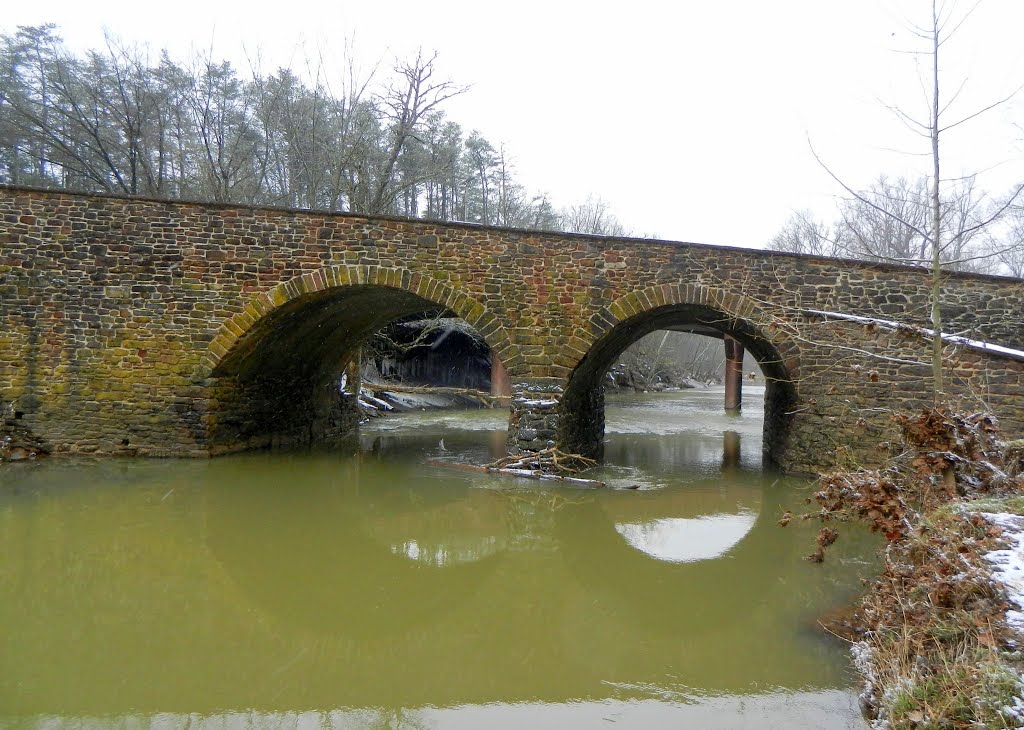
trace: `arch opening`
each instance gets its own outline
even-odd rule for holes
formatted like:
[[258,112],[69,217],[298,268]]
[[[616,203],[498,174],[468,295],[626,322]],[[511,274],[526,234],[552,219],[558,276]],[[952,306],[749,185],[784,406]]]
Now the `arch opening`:
[[477,331],[466,322],[441,307],[394,320],[372,335],[362,347],[361,378],[364,384],[373,383],[386,393],[390,387],[403,386],[484,392],[492,389],[493,352]]
[[[211,455],[259,448],[323,445],[355,447],[361,413],[358,401],[361,348],[373,335],[392,323],[426,315],[458,318],[461,307],[451,306],[452,295],[429,298],[402,288],[373,284],[351,284],[298,293],[253,322],[209,372],[213,383],[209,446]],[[491,348],[503,345],[499,330],[478,333]]]
[[782,464],[791,414],[796,395],[793,375],[776,345],[749,320],[737,317],[713,306],[698,304],[673,304],[658,307],[618,322],[595,342],[570,375],[560,406],[558,443],[567,451],[602,458],[605,427],[605,390],[606,374],[625,350],[648,334],[661,330],[685,331],[735,341],[756,360],[763,376],[765,391],[762,450],[767,463]]

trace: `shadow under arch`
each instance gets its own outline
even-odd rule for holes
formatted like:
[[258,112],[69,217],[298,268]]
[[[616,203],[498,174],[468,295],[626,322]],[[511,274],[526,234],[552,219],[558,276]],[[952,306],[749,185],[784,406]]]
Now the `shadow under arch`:
[[524,361],[504,328],[482,303],[444,282],[401,268],[359,265],[335,265],[308,272],[253,296],[238,312],[223,323],[202,361],[196,377],[213,380],[208,443],[212,454],[278,445],[333,443],[354,433],[359,411],[353,401],[338,390],[338,382],[346,366],[369,336],[396,318],[443,307],[475,328],[510,372],[518,372]]
[[625,295],[591,318],[592,345],[570,374],[560,405],[558,444],[570,452],[600,457],[603,451],[604,421],[604,375],[627,346],[656,330],[673,329],[734,338],[757,359],[766,380],[763,451],[769,463],[783,463],[791,412],[797,400],[796,384],[799,368],[799,351],[795,344],[757,324],[762,318],[755,302],[743,296],[697,285],[663,285]]

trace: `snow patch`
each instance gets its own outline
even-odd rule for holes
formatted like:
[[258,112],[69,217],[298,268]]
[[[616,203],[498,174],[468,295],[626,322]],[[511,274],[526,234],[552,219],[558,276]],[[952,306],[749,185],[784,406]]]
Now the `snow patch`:
[[358,401],[359,405],[366,409],[375,410],[381,410],[388,411],[393,410],[393,407],[388,403],[374,396],[369,394],[364,391],[359,394]]
[[[824,317],[856,322],[864,324],[873,324],[893,330],[902,329],[912,331],[928,337],[934,336],[934,330],[883,319],[807,308],[806,312]],[[942,333],[941,337],[943,341],[1024,360],[1024,351],[958,335]]]
[[[854,665],[863,677],[864,685],[858,697],[862,707],[877,707],[878,703],[876,692],[879,683],[874,668],[874,651],[867,642],[859,641],[852,644],[850,649]],[[870,726],[872,730],[887,730],[889,723],[883,716],[872,720]]]
[[1006,614],[1007,624],[1019,632],[1024,632],[1024,517],[1007,513],[980,513],[988,522],[1003,529],[1003,537],[1009,544],[1008,548],[987,552],[984,557],[994,566],[993,577],[1006,588],[1010,601],[1017,606],[1019,610],[1009,609]]

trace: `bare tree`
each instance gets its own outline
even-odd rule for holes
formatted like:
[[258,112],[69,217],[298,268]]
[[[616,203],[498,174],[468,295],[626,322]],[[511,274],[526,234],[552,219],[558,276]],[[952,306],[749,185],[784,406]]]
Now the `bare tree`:
[[837,248],[840,254],[863,259],[923,266],[928,259],[928,239],[919,232],[927,229],[928,215],[928,183],[924,177],[911,182],[902,177],[892,181],[883,175],[867,189],[844,200],[840,206],[840,229],[844,235],[842,242]]
[[962,264],[975,257],[962,253],[966,242],[1001,216],[1016,200],[1024,189],[1024,184],[1017,187],[1001,206],[986,206],[973,196],[973,177],[969,186],[962,185],[965,178],[943,179],[941,143],[946,133],[1008,101],[1016,92],[983,107],[962,114],[949,121],[952,106],[959,94],[953,94],[949,102],[944,103],[941,94],[944,76],[940,74],[940,54],[973,12],[977,3],[964,13],[957,13],[956,5],[931,1],[929,22],[925,25],[910,24],[910,31],[925,47],[917,53],[928,59],[928,75],[922,81],[928,103],[926,116],[919,116],[896,106],[889,107],[906,126],[926,140],[931,167],[926,202],[912,205],[910,211],[926,210],[925,218],[880,204],[879,200],[854,190],[844,182],[814,153],[826,171],[860,204],[906,228],[925,244],[920,259],[926,261],[931,272],[930,311],[932,334],[932,372],[934,397],[938,401],[944,394],[942,347],[942,331],[941,290],[944,268]]
[[390,122],[389,136],[390,140],[383,166],[379,172],[375,190],[367,212],[382,213],[389,211],[398,193],[395,182],[395,169],[399,158],[410,140],[420,133],[427,115],[449,99],[465,92],[467,87],[459,86],[448,80],[439,81],[435,78],[437,53],[425,58],[421,48],[413,61],[399,63],[394,70],[400,79],[395,83],[391,84],[380,100],[384,114]]
[[[841,257],[925,267],[930,267],[930,239],[923,233],[929,230],[930,201],[928,179],[923,177],[911,180],[901,177],[893,180],[883,175],[868,187],[840,201],[837,221],[830,226],[807,210],[794,212],[769,243],[768,249],[813,255]],[[972,222],[984,213],[981,206],[992,205],[976,190],[974,177],[967,177],[946,189],[943,196],[943,227],[948,237],[942,267],[953,270],[992,273],[998,266],[998,255],[1006,243],[984,242]]]
[[208,51],[178,64],[164,50],[151,62],[148,51],[108,38],[103,48],[76,55],[67,51],[54,25],[19,28],[15,34],[0,34],[0,181],[14,184],[228,202],[397,214],[545,229],[569,229],[614,235],[625,232],[602,201],[592,199],[561,217],[545,195],[530,195],[515,179],[507,154],[476,131],[467,136],[460,125],[444,117],[444,102],[466,89],[435,77],[435,54],[396,64],[396,75],[375,94],[370,86],[377,69],[364,76],[346,53],[339,89],[330,88],[321,59],[307,59],[301,72],[284,69],[266,75],[251,61],[247,78]]
[[200,68],[193,74],[194,84],[188,99],[194,117],[204,161],[202,168],[209,195],[216,202],[251,202],[262,185],[268,164],[262,137],[253,118],[251,95],[228,62],[215,62],[209,56],[200,59]]
[[780,230],[767,245],[770,250],[820,256],[838,256],[840,245],[835,229],[817,218],[810,210],[801,210],[793,213],[786,221]]
[[1007,208],[996,231],[986,231],[984,246],[989,255],[988,261],[996,261],[996,265],[990,272],[1016,277],[1024,280],[1024,206],[1018,203]]
[[561,229],[568,232],[612,236],[623,236],[628,235],[628,231],[611,211],[608,203],[599,197],[589,196],[585,202],[569,207],[562,212],[561,219]]

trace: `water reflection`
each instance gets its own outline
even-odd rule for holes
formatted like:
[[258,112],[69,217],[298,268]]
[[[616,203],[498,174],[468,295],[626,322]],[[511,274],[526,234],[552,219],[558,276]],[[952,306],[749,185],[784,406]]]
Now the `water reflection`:
[[658,560],[676,563],[681,563],[718,558],[734,547],[752,528],[756,520],[756,514],[745,513],[736,515],[716,515],[697,518],[660,518],[641,523],[618,523],[614,527],[630,546]]
[[[336,460],[330,457],[291,457],[292,464],[279,465],[280,457],[254,456],[212,461],[204,480],[203,501],[206,545],[236,586],[280,628],[296,627],[326,635],[362,638],[400,635],[423,626],[470,598],[496,566],[509,535],[501,507],[465,482],[448,483],[444,475],[401,464]],[[302,472],[303,480],[284,486],[284,474]]]
[[391,553],[421,564],[438,568],[479,561],[497,554],[507,548],[512,537],[507,511],[503,505],[482,491],[468,489],[460,493],[459,499],[439,504],[427,504],[418,499],[412,501],[411,508],[401,511],[372,511],[361,524],[370,538],[387,546]]
[[492,537],[474,541],[465,545],[428,545],[424,546],[415,540],[390,545],[392,554],[401,555],[413,561],[436,567],[442,567],[459,563],[474,562],[497,552],[499,548],[497,539]]
[[722,468],[723,474],[732,474],[740,467],[741,459],[741,435],[737,432],[732,430],[723,432],[723,445]]
[[[694,473],[673,460],[672,434],[614,434],[609,439],[636,438],[652,462],[609,465],[607,472],[635,490],[570,491],[483,474],[424,467],[423,456],[436,457],[439,438],[456,459],[490,453],[496,431],[478,426],[458,433],[428,413],[405,429],[369,434],[365,456],[249,455],[204,462],[52,462],[3,473],[17,484],[0,492],[0,625],[18,629],[0,632],[0,725],[132,724],[266,727],[287,724],[344,727],[590,727],[614,718],[618,727],[713,726],[723,712],[762,727],[785,716],[789,727],[853,727],[854,705],[841,649],[824,640],[814,626],[815,617],[856,590],[859,570],[852,561],[871,548],[853,533],[835,546],[835,560],[810,570],[802,557],[814,540],[810,524],[775,527],[775,511],[802,501],[801,485],[749,467],[753,437],[742,431],[739,466],[722,473],[723,435],[698,437],[702,444],[718,441],[712,464]],[[490,423],[496,413],[466,415],[470,426]]]

